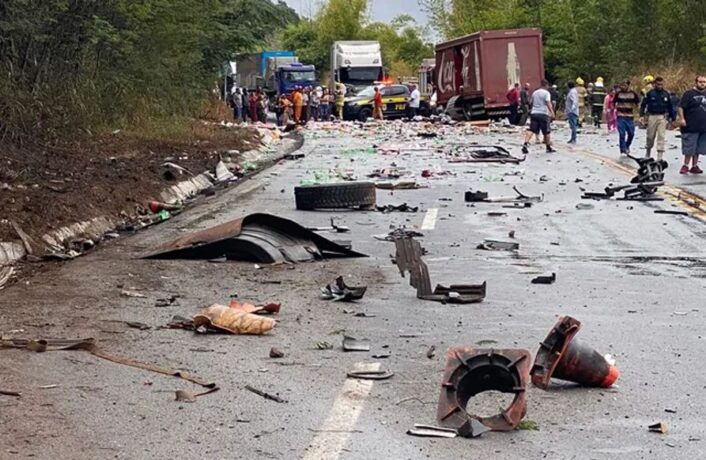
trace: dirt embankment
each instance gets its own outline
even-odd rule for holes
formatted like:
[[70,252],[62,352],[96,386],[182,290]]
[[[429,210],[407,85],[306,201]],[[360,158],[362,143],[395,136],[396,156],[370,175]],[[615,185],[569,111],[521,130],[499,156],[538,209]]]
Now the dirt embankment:
[[237,156],[233,151],[243,152],[259,147],[259,134],[252,129],[219,126],[196,121],[186,128],[185,135],[171,137],[162,135],[151,138],[141,135],[119,132],[85,138],[62,145],[44,146],[4,147],[0,153],[0,241],[18,240],[10,221],[14,221],[30,236],[38,238],[46,232],[71,223],[101,216],[119,216],[122,212],[131,214],[139,207],[143,207],[150,198],[157,198],[163,189],[183,178],[165,176],[162,163],[172,162],[196,174],[213,169],[222,156],[229,156],[236,162]]

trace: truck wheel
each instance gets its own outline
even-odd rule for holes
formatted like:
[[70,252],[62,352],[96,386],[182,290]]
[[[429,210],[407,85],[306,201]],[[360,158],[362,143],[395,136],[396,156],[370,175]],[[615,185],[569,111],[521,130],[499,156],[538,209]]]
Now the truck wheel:
[[372,117],[373,113],[372,109],[365,107],[359,112],[359,120],[363,122],[367,121],[368,119]]
[[295,187],[295,193],[296,209],[301,210],[328,209],[363,208],[375,207],[376,202],[376,189],[375,184],[368,182],[351,182],[349,183],[343,183],[327,184]]

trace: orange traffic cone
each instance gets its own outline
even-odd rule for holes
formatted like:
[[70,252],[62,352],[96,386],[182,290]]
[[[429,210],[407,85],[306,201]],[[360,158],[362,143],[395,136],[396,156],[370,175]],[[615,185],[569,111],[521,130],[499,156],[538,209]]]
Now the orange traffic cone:
[[547,389],[552,378],[574,382],[589,387],[601,387],[606,388],[612,386],[619,377],[619,370],[592,347],[576,339],[575,336],[580,329],[581,323],[576,319],[567,316],[560,318],[544,341],[540,344],[531,373],[533,384],[543,389]]

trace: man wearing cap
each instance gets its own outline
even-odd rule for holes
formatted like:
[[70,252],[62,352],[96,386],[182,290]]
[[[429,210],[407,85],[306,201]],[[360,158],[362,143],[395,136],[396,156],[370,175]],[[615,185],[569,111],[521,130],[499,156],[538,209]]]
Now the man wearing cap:
[[640,108],[641,123],[647,126],[646,153],[646,157],[651,157],[651,151],[655,144],[655,138],[657,141],[657,159],[662,161],[665,148],[665,136],[668,123],[675,121],[675,110],[672,104],[671,96],[664,88],[664,81],[662,77],[657,77],[654,82],[654,89],[650,90],[643,99]]
[[634,138],[635,132],[634,115],[640,104],[640,97],[636,92],[630,89],[631,82],[627,80],[620,83],[619,88],[615,95],[613,104],[616,111],[620,153],[626,155],[630,155],[630,147]]
[[588,93],[584,85],[584,81],[580,76],[576,80],[577,89],[579,100],[579,111],[580,113],[578,122],[578,126],[581,127],[586,116],[586,101]]
[[685,92],[679,104],[677,125],[681,128],[682,150],[684,157],[684,162],[680,170],[680,174],[701,174],[702,172],[698,165],[698,160],[700,155],[706,155],[706,75],[700,75],[696,79],[694,88]]
[[595,127],[600,128],[601,124],[606,93],[604,86],[604,82],[602,76],[597,78],[590,96],[589,102],[591,107],[591,111],[593,122]]

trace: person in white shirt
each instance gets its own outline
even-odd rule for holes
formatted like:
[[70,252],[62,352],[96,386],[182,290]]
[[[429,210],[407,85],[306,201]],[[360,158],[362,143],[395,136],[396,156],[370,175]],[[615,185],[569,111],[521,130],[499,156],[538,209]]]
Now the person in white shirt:
[[546,80],[541,80],[541,87],[532,94],[531,101],[530,124],[525,136],[525,141],[522,147],[522,152],[525,154],[529,153],[529,142],[534,134],[539,136],[540,131],[544,136],[544,141],[547,153],[552,153],[556,151],[552,148],[550,132],[551,132],[551,121],[555,118],[555,114],[549,90],[549,82]]
[[408,104],[408,118],[411,120],[417,116],[420,106],[421,94],[419,90],[417,89],[416,85],[412,85],[411,88],[412,90]]

